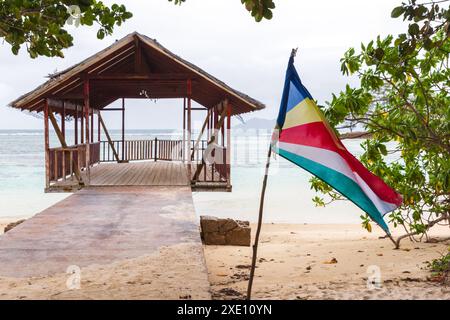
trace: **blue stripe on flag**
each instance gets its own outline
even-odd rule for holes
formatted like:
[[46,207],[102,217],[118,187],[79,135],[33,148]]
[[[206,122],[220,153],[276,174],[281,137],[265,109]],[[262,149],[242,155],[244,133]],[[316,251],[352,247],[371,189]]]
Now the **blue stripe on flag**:
[[279,114],[277,120],[277,124],[279,128],[283,127],[285,121],[286,113],[307,97],[313,100],[312,96],[308,91],[302,84],[299,76],[293,64],[293,57],[291,57],[288,64],[282,98],[280,108]]

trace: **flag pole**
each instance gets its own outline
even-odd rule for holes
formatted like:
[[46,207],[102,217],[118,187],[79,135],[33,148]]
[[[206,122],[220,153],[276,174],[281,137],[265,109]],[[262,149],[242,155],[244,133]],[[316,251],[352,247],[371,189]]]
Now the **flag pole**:
[[[262,223],[266,187],[268,178],[268,174],[270,165],[270,161],[272,150],[272,145],[273,139],[269,146],[266,163],[261,194],[260,196],[260,200],[259,213],[257,227],[253,249],[252,263],[251,266],[246,299],[251,301],[251,295],[254,276],[256,264],[258,244]],[[295,58],[298,48],[294,48],[291,52],[291,58]],[[277,125],[276,130],[280,130]],[[278,131],[278,135],[281,133]]]
[[253,254],[249,280],[248,285],[247,291],[247,295],[246,299],[249,300],[251,299],[251,294],[255,268],[256,264],[257,254],[258,245],[260,232],[261,230],[263,213],[265,194],[270,164],[270,159],[272,151],[272,146],[270,143],[269,147],[265,169],[265,171],[262,188],[260,199],[259,215],[255,238],[255,241],[253,247]]

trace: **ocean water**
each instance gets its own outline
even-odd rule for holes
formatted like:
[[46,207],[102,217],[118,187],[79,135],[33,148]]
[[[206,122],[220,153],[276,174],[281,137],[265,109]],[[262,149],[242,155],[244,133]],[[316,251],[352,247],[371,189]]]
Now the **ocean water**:
[[[9,217],[28,217],[65,198],[69,194],[44,194],[44,139],[42,130],[0,130],[0,218]],[[217,192],[194,192],[193,197],[197,215],[211,215],[256,221],[258,213],[259,201],[265,164],[270,136],[269,132],[268,131],[234,132],[232,136],[232,177],[233,193]],[[348,202],[341,201],[324,208],[316,208],[310,199],[315,195],[309,185],[310,174],[279,157],[272,157],[265,202],[265,222],[305,223],[358,223],[361,212],[357,207]],[[171,138],[179,138],[182,133],[172,130],[127,130],[126,139]],[[361,140],[349,140],[344,143],[354,155],[362,153]],[[58,146],[56,136],[50,135],[50,146]],[[120,138],[120,130],[111,130],[112,139]],[[67,140],[69,144],[74,140],[70,129],[67,133]]]

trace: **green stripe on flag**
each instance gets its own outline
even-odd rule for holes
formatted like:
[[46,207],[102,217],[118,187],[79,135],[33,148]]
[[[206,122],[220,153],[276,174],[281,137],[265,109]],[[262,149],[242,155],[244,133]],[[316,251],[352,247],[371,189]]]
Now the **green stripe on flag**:
[[370,217],[382,227],[385,231],[389,233],[388,227],[384,221],[382,216],[373,203],[363,191],[357,183],[343,174],[311,160],[287,151],[282,149],[277,149],[279,155],[308,171],[331,186],[354,203],[364,211],[368,213]]

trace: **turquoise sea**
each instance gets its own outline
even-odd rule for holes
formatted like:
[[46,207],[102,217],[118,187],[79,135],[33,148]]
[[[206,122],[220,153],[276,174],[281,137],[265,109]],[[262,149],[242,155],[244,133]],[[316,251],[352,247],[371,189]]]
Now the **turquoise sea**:
[[[9,217],[28,217],[65,198],[69,194],[44,194],[44,161],[43,130],[0,130],[0,218]],[[258,212],[259,198],[270,133],[261,130],[250,132],[234,132],[232,136],[232,177],[233,193],[209,192],[195,192],[193,196],[197,215],[211,215],[256,221]],[[310,190],[308,182],[310,174],[282,159],[272,157],[266,197],[265,222],[310,223],[359,223],[360,210],[348,202],[340,202],[324,208],[316,208],[311,201],[314,192]],[[127,130],[126,139],[175,138],[180,137],[180,132],[169,130]],[[360,140],[352,140],[344,142],[353,154],[358,155],[361,151]],[[120,130],[111,130],[112,138],[120,139]],[[51,145],[57,146],[55,135],[50,136]],[[69,143],[74,141],[69,130],[66,137]]]

